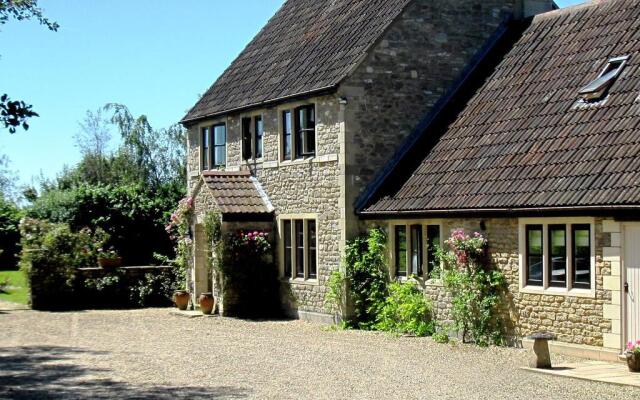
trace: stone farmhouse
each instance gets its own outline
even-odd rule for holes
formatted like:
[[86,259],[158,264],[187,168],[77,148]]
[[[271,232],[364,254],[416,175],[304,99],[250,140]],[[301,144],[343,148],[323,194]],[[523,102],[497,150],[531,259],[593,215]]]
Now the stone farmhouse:
[[434,264],[432,249],[457,228],[482,232],[489,238],[491,259],[507,276],[514,309],[511,316],[519,337],[541,330],[556,333],[555,350],[603,358],[617,357],[626,340],[640,338],[640,34],[640,3],[633,0],[600,0],[558,11],[550,0],[288,0],[182,120],[188,131],[188,188],[195,201],[193,290],[195,294],[212,289],[206,272],[202,220],[205,210],[218,209],[230,227],[267,226],[274,230],[281,284],[294,295],[281,300],[293,317],[330,321],[323,304],[329,272],[339,268],[345,243],[372,225],[385,226],[389,235],[389,269],[392,279],[414,275],[440,313],[447,313],[446,297],[438,280],[428,279]]

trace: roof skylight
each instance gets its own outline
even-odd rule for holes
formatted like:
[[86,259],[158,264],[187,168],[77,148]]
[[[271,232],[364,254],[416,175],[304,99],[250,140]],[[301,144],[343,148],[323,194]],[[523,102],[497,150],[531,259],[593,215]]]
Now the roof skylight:
[[599,100],[603,97],[619,75],[624,67],[629,57],[627,56],[623,56],[610,59],[607,64],[598,77],[580,90],[579,95],[586,101],[595,101]]

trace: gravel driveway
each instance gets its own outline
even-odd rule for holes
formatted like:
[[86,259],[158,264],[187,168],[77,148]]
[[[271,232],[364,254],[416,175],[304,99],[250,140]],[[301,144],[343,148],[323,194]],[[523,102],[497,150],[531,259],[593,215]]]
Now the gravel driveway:
[[384,334],[350,331],[332,331],[323,326],[296,321],[254,322],[213,317],[188,319],[170,314],[167,308],[130,311],[96,311],[65,313],[44,313],[29,311],[0,312],[0,398],[150,398],[171,399],[218,398],[337,399],[350,398],[411,399],[612,399],[639,398],[640,390],[536,374],[520,370],[527,363],[527,354],[524,350],[443,345],[422,338],[397,338]]

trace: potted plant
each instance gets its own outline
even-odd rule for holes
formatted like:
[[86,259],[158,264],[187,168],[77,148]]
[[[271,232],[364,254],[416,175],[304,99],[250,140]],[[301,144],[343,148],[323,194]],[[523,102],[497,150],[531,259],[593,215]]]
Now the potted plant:
[[122,257],[119,256],[113,247],[109,248],[111,249],[105,251],[103,248],[98,249],[98,263],[100,267],[105,268],[114,268],[122,266]]
[[187,309],[191,298],[191,294],[186,290],[176,290],[174,293],[174,297],[173,299],[178,309],[183,311]]
[[208,315],[212,314],[215,307],[215,299],[212,293],[203,293],[199,296],[199,300],[200,308],[201,310],[204,315]]
[[640,340],[636,340],[635,342],[629,341],[627,345],[627,350],[625,353],[628,367],[631,372],[640,372]]

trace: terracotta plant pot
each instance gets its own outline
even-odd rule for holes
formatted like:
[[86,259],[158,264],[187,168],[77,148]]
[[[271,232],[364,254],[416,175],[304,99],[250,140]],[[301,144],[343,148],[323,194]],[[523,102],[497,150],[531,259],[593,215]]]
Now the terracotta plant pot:
[[213,311],[215,307],[215,299],[212,293],[202,293],[199,298],[199,300],[200,308],[203,314],[208,315],[212,314]]
[[98,265],[102,268],[116,268],[121,266],[122,264],[122,257],[119,257],[115,258],[98,258]]
[[626,353],[626,358],[628,367],[631,372],[640,372],[640,355],[633,353]]
[[187,310],[191,296],[191,295],[188,291],[184,290],[179,290],[174,293],[174,301],[176,305],[179,310]]

